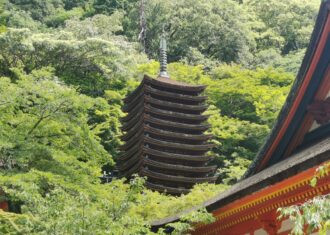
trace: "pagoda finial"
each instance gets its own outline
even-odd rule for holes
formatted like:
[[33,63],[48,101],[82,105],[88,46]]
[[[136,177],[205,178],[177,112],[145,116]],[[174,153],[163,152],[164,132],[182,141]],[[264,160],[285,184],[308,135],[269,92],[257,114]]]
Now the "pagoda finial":
[[169,78],[169,76],[167,72],[167,47],[165,31],[165,26],[163,23],[163,28],[160,43],[160,70],[159,77],[162,77]]

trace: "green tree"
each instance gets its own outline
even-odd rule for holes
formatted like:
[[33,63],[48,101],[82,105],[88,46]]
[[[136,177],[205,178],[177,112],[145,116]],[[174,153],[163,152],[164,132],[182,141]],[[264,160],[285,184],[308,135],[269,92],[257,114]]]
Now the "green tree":
[[2,33],[6,31],[6,24],[4,16],[3,18],[4,9],[6,1],[4,0],[0,0],[0,33]]
[[57,171],[61,169],[60,165],[65,163],[54,165],[50,169],[50,165],[64,156],[58,156],[59,149],[69,155],[75,156],[76,160],[94,164],[98,162],[98,165],[93,165],[97,168],[101,165],[108,163],[113,163],[111,158],[99,143],[98,138],[90,129],[88,125],[88,118],[87,111],[93,109],[94,102],[91,98],[78,94],[75,90],[60,85],[50,69],[46,68],[39,70],[34,70],[30,75],[26,75],[17,69],[13,70],[17,78],[14,84],[7,78],[1,78],[0,99],[0,124],[1,128],[0,133],[0,160],[3,168],[12,169],[16,167],[27,170],[32,168],[39,169]]
[[[169,61],[177,61],[188,56],[189,48],[194,48],[209,58],[225,62],[232,62],[247,63],[251,57],[251,52],[255,48],[253,36],[251,33],[246,13],[242,7],[235,2],[230,0],[218,1],[165,1],[154,0],[146,2],[145,10],[147,27],[146,36],[147,52],[150,57],[154,58],[158,57],[159,38],[161,34],[162,25],[166,23],[166,30],[169,42]],[[131,38],[136,39],[140,32],[139,21],[139,9],[135,8],[128,15],[129,20],[126,21],[125,27],[125,31]]]
[[95,9],[96,13],[99,13],[106,14],[110,15],[117,10],[121,10],[128,11],[137,5],[138,4],[135,4],[139,2],[139,0],[95,0],[93,4],[93,6]]
[[208,93],[214,105],[218,107],[224,115],[231,117],[267,125],[271,126],[284,102],[287,95],[293,79],[292,74],[284,72],[280,70],[268,69],[263,69],[251,70],[243,69],[238,66],[220,66],[211,71],[211,76],[212,80],[204,81],[205,84],[209,84],[209,88]]
[[[96,37],[111,41],[120,37],[114,37],[118,32],[123,30],[122,24],[123,16],[123,12],[116,11],[110,16],[98,14],[80,21],[78,18],[71,19],[66,21],[65,26],[65,30],[74,33],[75,37],[79,39],[95,38]],[[108,23],[111,22],[111,24]],[[120,38],[123,39],[125,38]]]
[[213,106],[212,105],[206,113],[211,116],[208,121],[211,125],[210,132],[213,136],[212,142],[216,145],[212,151],[214,158],[214,162],[219,168],[219,176],[218,181],[227,184],[233,184],[239,180],[244,173],[256,154],[256,152],[261,145],[264,139],[269,132],[269,128],[265,125],[258,124],[233,118],[220,114],[220,110]]
[[248,0],[243,2],[253,13],[257,15],[257,22],[260,18],[260,23],[256,28],[258,46],[259,50],[269,49],[270,47],[281,48],[281,53],[286,54],[292,51],[307,47],[312,29],[313,29],[315,20],[320,2],[317,0],[283,0],[279,1],[273,0]]
[[46,17],[55,13],[57,9],[63,8],[63,2],[60,0],[45,0],[47,1],[41,0],[10,0],[8,5],[8,9],[11,10],[11,9],[15,10],[19,9],[30,13],[32,18],[39,21],[43,21],[44,17]]
[[136,52],[133,45],[129,43],[123,43],[122,39],[114,40],[110,41],[99,38],[90,38],[79,40],[74,37],[72,33],[60,32],[49,34],[34,34],[30,31],[26,29],[13,29],[0,35],[0,74],[4,76],[13,76],[10,68],[15,67],[21,68],[28,73],[35,69],[39,69],[43,67],[50,66],[55,69],[55,75],[68,84],[78,86],[83,93],[94,96],[98,96],[103,95],[105,90],[110,88],[110,82],[113,80],[129,78],[133,74],[132,72],[136,65],[144,61],[144,57]]

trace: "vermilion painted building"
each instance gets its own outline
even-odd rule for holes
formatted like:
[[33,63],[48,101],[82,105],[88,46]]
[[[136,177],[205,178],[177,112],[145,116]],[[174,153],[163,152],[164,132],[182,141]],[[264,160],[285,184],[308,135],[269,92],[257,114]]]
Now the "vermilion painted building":
[[[311,199],[316,196],[330,194],[330,176],[321,179],[315,187],[310,186],[310,181],[319,166],[330,160],[330,19],[329,15],[330,7],[330,0],[322,2],[310,43],[298,74],[285,104],[271,133],[254,161],[241,181],[227,191],[204,203],[201,207],[206,207],[208,211],[213,213],[216,219],[214,223],[206,225],[197,225],[193,234],[199,235],[203,234],[212,235],[218,234],[229,235],[271,235],[278,234],[282,235],[289,234],[293,224],[288,220],[277,221],[277,208],[299,204]],[[153,230],[179,219],[180,214],[152,223]]]

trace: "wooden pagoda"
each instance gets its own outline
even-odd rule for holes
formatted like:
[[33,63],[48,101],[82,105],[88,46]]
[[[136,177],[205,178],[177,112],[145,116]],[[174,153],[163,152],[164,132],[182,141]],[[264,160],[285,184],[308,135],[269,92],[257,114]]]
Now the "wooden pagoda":
[[[211,212],[216,219],[213,223],[205,225],[197,225],[192,234],[219,235],[289,235],[294,223],[287,218],[278,219],[277,208],[301,204],[317,196],[330,194],[330,174],[319,179],[315,187],[310,186],[310,181],[314,176],[317,168],[330,162],[330,20],[330,0],[326,0],[322,2],[310,43],[296,79],[286,101],[270,134],[243,178],[228,190],[203,203],[200,208],[206,207],[207,211]],[[167,224],[178,221],[183,212],[152,223],[152,230],[156,231]],[[195,207],[183,213],[187,213],[199,207]],[[319,232],[313,231],[313,235]]]
[[[166,72],[166,54],[163,49],[162,54],[161,72],[157,79],[153,79],[147,76],[144,77],[140,85],[130,94],[124,100],[125,104],[122,109],[128,115],[122,119],[122,131],[126,133],[121,137],[125,143],[121,148],[122,154],[118,161],[119,176],[128,178],[133,174],[137,174],[141,176],[147,176],[146,186],[151,189],[172,194],[177,194],[188,193],[195,183],[215,182],[216,178],[214,175],[216,167],[207,165],[211,158],[207,153],[213,146],[207,142],[212,136],[203,133],[210,127],[206,123],[208,116],[202,114],[209,107],[204,103],[208,97],[201,95],[206,86],[196,85],[191,85],[173,80],[169,78]],[[161,49],[166,46],[162,45]]]

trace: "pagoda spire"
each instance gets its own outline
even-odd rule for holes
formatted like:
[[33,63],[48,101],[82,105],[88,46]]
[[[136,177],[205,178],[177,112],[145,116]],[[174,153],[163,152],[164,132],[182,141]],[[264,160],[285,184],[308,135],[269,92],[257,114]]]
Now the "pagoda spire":
[[165,25],[163,25],[162,36],[161,34],[160,45],[160,70],[159,77],[169,78],[169,76],[167,72],[167,45],[165,31]]

